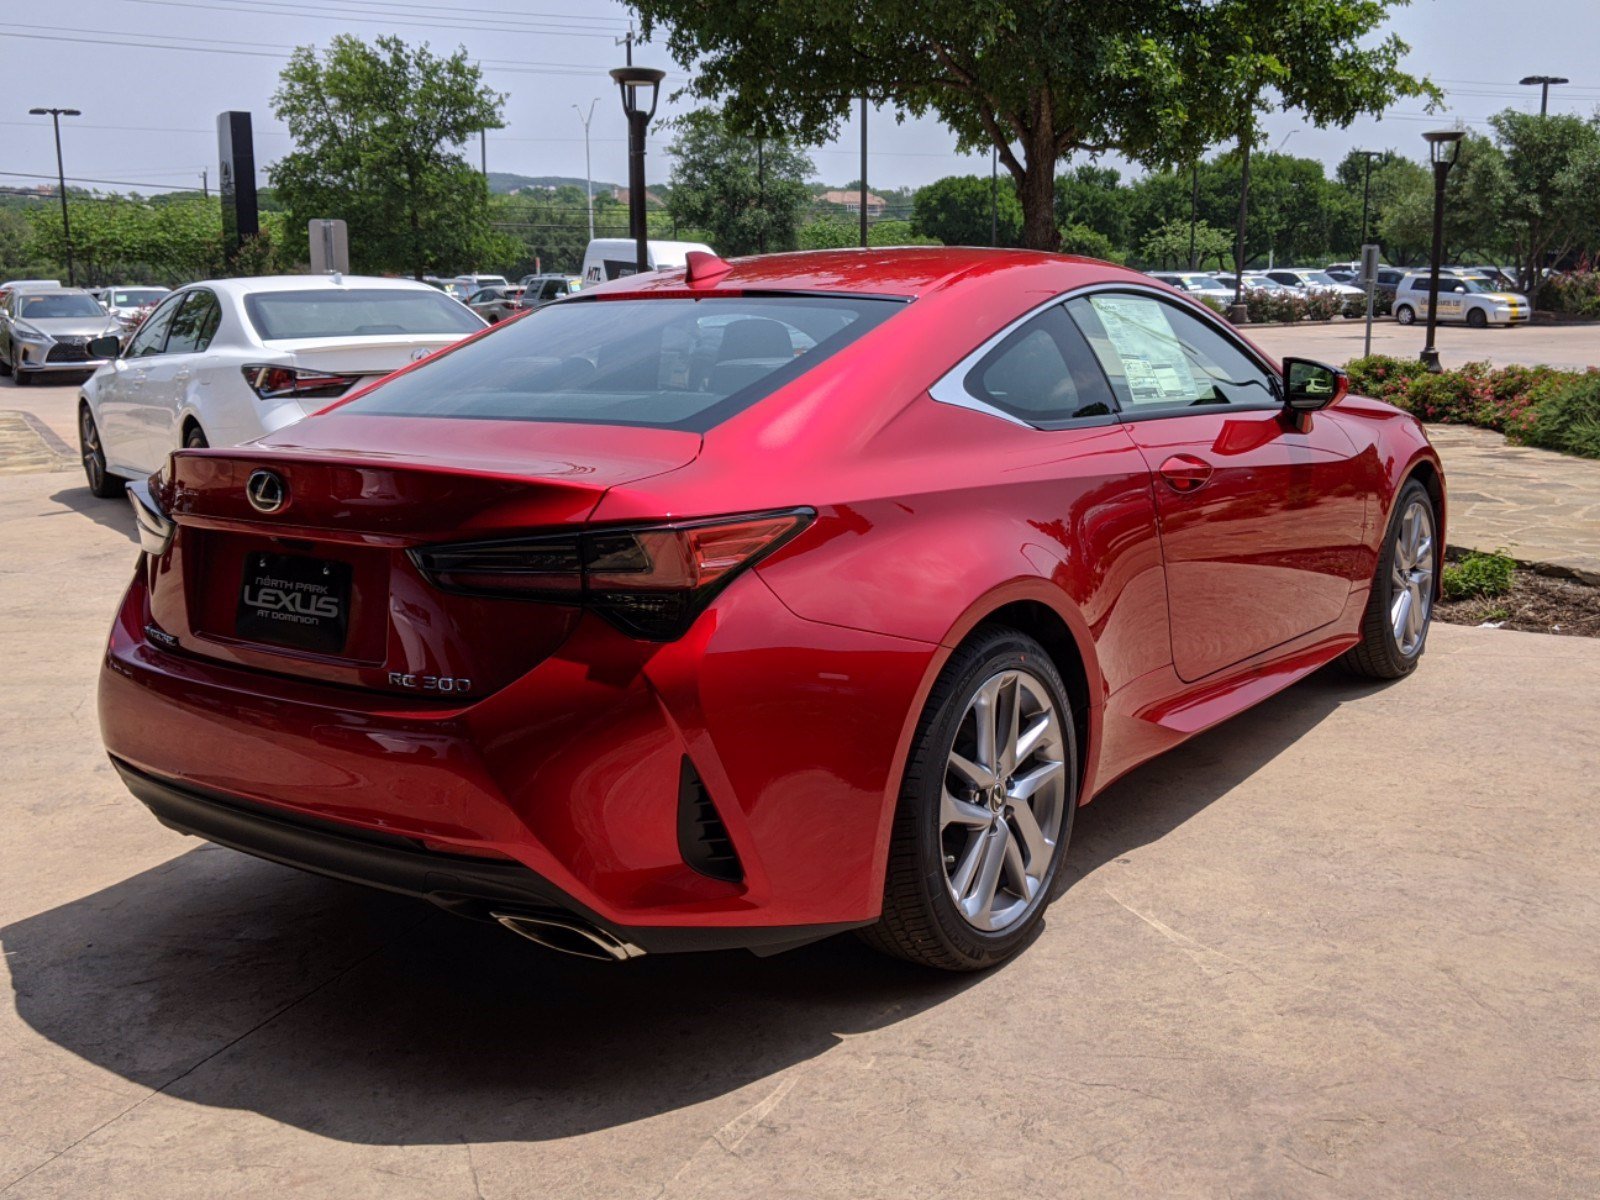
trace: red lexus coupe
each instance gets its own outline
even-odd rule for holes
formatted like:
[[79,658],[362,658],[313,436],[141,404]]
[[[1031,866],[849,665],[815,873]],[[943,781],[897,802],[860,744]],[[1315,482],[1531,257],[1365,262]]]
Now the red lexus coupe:
[[99,707],[108,752],[130,788],[169,827],[275,861],[419,897],[555,948],[606,958],[731,946],[769,953],[852,928],[880,949],[949,970],[995,965],[1024,944],[1057,890],[1076,808],[1129,769],[1338,659],[1365,676],[1396,678],[1415,668],[1427,634],[1446,517],[1440,463],[1415,419],[1347,392],[1344,375],[1308,360],[1274,363],[1206,309],[1132,271],[1089,260],[1021,251],[905,248],[715,260],[618,280],[509,321],[351,395],[313,374],[294,386],[336,400],[317,415],[244,447],[177,451],[161,474],[131,488],[143,550],[104,655]]

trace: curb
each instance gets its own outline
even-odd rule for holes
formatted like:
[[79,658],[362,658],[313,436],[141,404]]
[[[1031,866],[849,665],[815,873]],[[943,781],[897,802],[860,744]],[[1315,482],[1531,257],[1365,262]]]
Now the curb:
[[1518,569],[1551,578],[1566,579],[1593,587],[1600,587],[1600,571],[1566,564],[1520,558],[1507,553],[1504,549],[1484,550],[1480,548],[1447,543],[1445,549],[1445,561],[1458,561],[1468,553],[1492,553],[1505,554],[1512,559]]

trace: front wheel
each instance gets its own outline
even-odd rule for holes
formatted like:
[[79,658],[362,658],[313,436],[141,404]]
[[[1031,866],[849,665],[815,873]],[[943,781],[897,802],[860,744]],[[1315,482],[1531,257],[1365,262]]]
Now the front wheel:
[[1394,308],[1394,316],[1397,323],[1404,326],[1409,326],[1415,323],[1415,311],[1409,305],[1399,305]]
[[1344,655],[1341,661],[1354,673],[1371,678],[1394,679],[1411,673],[1423,652],[1431,621],[1436,569],[1442,547],[1438,546],[1436,509],[1425,487],[1415,479],[1406,482],[1395,503],[1361,626],[1361,641]]
[[104,450],[93,415],[87,403],[82,403],[79,412],[80,455],[89,489],[97,498],[111,499],[119,497],[125,490],[125,482],[108,471]]
[[1470,327],[1483,329],[1488,323],[1487,314],[1482,309],[1472,309],[1467,313],[1466,322]]
[[196,424],[191,424],[186,431],[182,444],[185,449],[208,448],[209,443],[202,429]]
[[1053,892],[1070,835],[1076,804],[1076,743],[1064,686],[1051,658],[1036,641],[1010,628],[985,627],[953,654],[930,695],[908,759],[893,829],[882,916],[861,936],[875,948],[922,965],[960,971],[982,970],[1011,958],[1032,935]]

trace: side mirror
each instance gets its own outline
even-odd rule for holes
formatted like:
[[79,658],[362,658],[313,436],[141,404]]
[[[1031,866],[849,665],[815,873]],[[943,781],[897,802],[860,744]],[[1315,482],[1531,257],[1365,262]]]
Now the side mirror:
[[121,341],[116,335],[105,335],[90,340],[85,347],[90,359],[113,359],[119,356],[121,351]]
[[1282,362],[1284,403],[1293,412],[1313,412],[1327,407],[1345,395],[1349,389],[1349,378],[1343,371],[1313,360],[1286,358]]

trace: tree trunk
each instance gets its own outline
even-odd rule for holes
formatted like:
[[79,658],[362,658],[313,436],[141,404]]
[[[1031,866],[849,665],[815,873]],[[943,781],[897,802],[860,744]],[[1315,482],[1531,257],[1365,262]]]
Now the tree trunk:
[[1022,242],[1026,248],[1055,252],[1060,246],[1060,233],[1055,221],[1054,206],[1054,181],[1055,159],[1052,151],[1046,150],[1043,154],[1030,152],[1019,182],[1019,196],[1023,212]]

